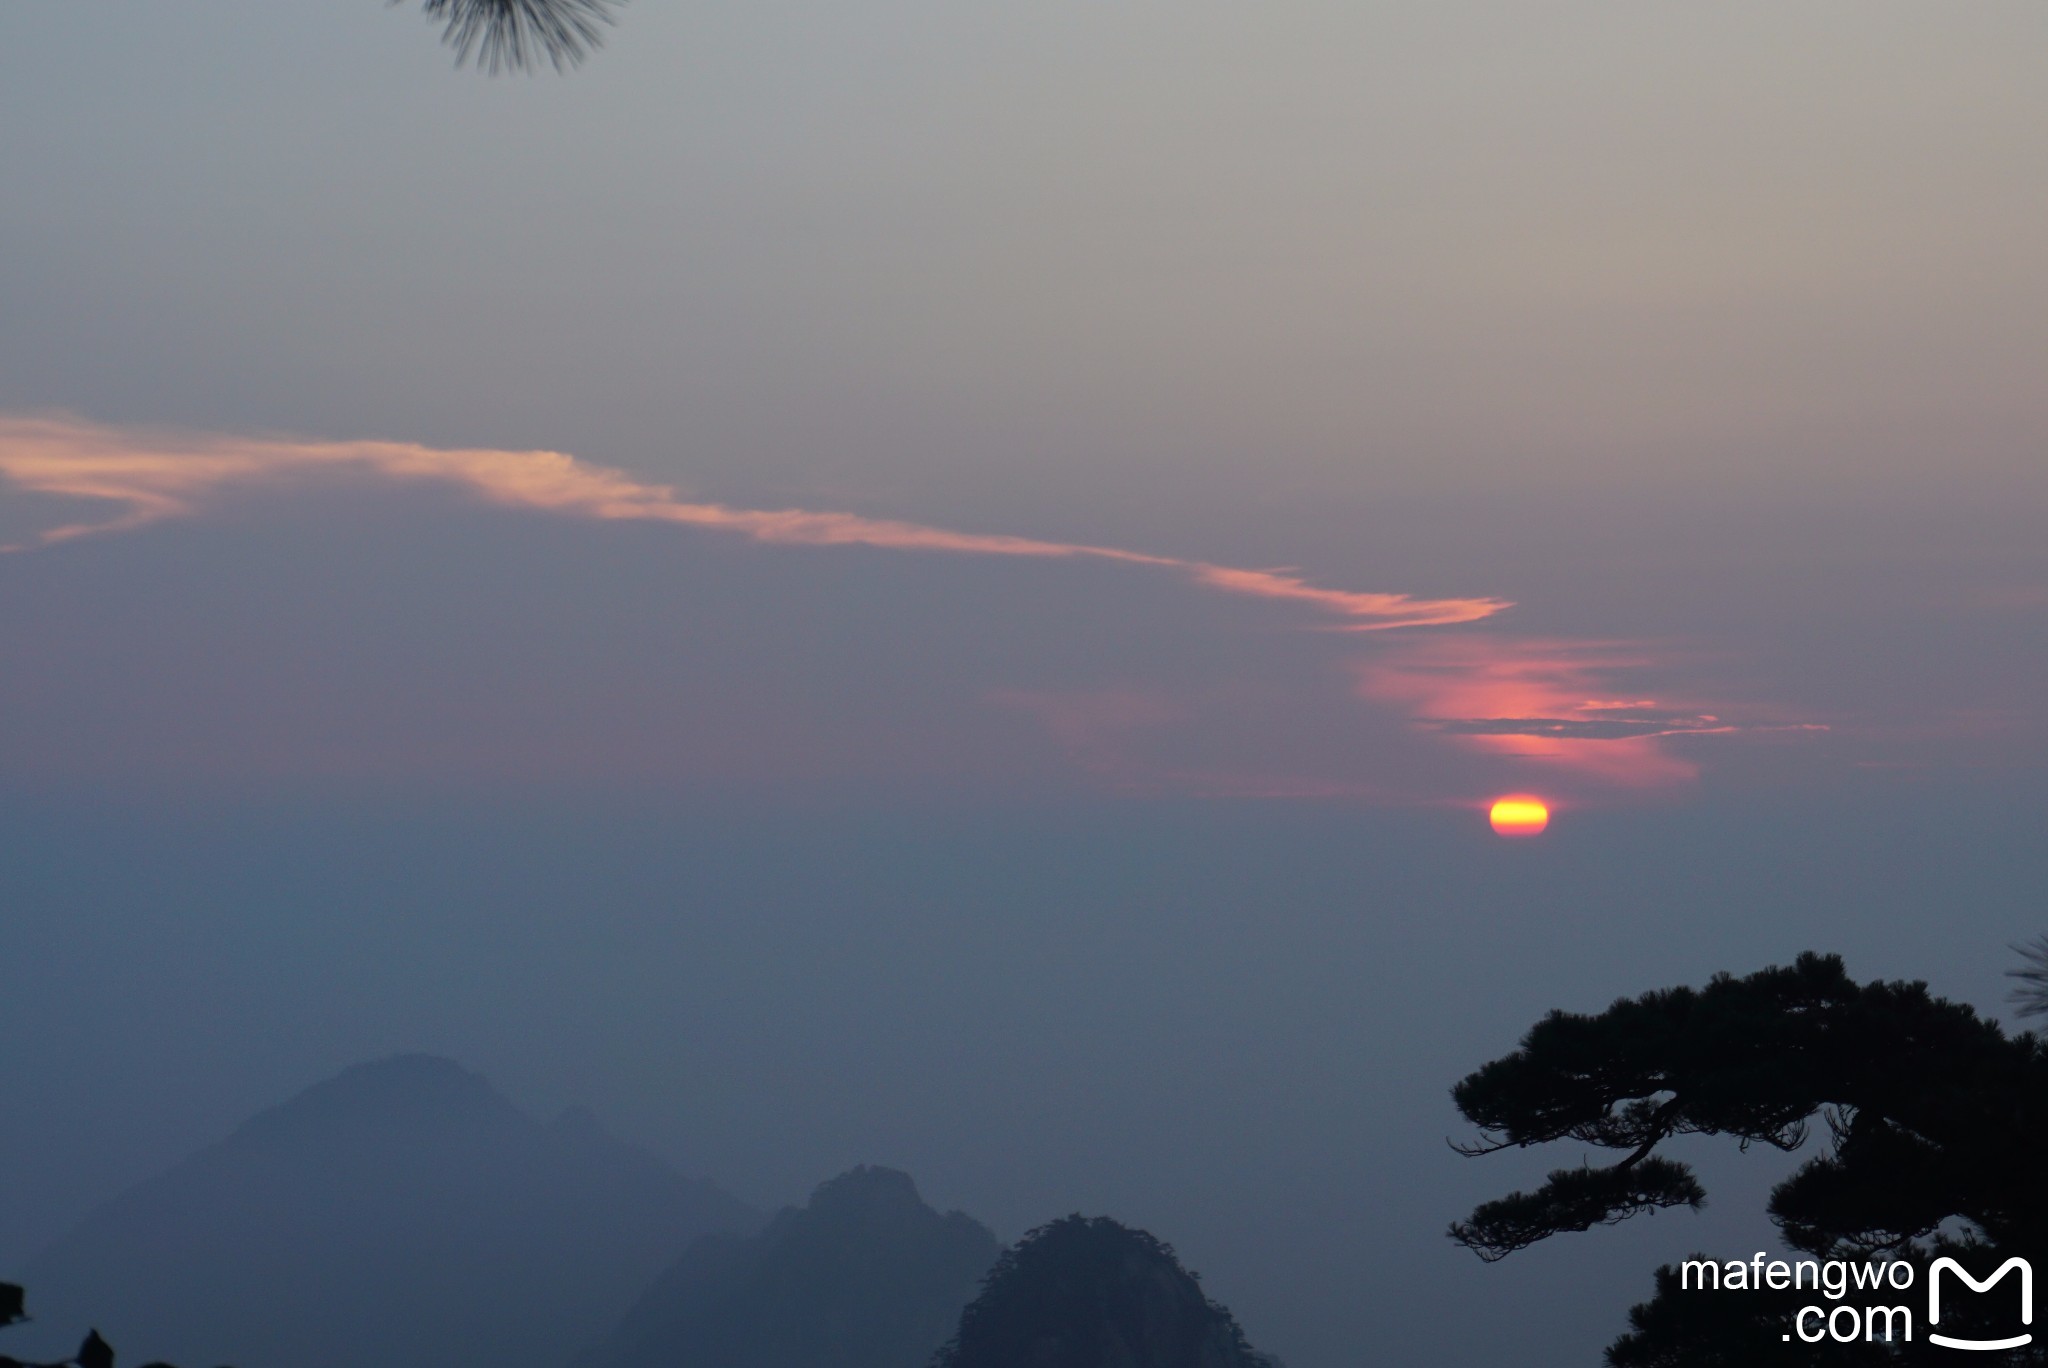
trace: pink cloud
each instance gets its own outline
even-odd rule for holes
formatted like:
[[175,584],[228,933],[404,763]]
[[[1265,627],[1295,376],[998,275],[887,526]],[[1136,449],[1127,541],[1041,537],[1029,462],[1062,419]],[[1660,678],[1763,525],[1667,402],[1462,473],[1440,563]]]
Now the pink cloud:
[[[1651,697],[1613,697],[1614,685],[1665,664],[1650,649],[1620,643],[1513,637],[1460,633],[1407,641],[1356,668],[1360,696],[1409,710],[1416,725],[1467,749],[1519,762],[1539,764],[1619,786],[1651,786],[1687,781],[1697,776],[1698,764],[1670,750],[1674,738],[1786,729],[1779,724],[1738,724],[1693,702]],[[1814,724],[1793,723],[1794,730],[1826,730]]]
[[947,529],[828,510],[739,508],[684,499],[675,489],[557,452],[434,448],[392,441],[321,442],[282,437],[244,437],[105,426],[67,417],[0,417],[0,476],[31,492],[114,504],[104,519],[63,523],[8,551],[127,530],[197,513],[209,499],[232,487],[272,482],[323,470],[351,469],[401,481],[429,481],[460,487],[492,504],[603,521],[658,522],[734,533],[768,544],[852,546],[990,556],[1097,559],[1177,571],[1201,586],[1238,595],[1304,604],[1341,618],[1352,631],[1468,623],[1492,616],[1512,605],[1496,598],[1421,599],[1405,594],[1334,589],[1313,585],[1290,571],[1233,567],[1125,549]]
[[[1679,749],[1688,737],[1774,729],[1644,684],[1669,672],[1665,651],[1639,645],[1440,630],[1484,622],[1511,605],[1499,597],[1429,598],[1315,585],[1294,569],[1237,567],[1116,547],[971,532],[831,510],[746,508],[688,498],[673,488],[557,452],[435,448],[400,442],[327,442],[113,427],[62,416],[0,417],[0,477],[22,491],[103,505],[103,516],[59,521],[9,551],[19,551],[198,515],[234,491],[351,472],[386,481],[447,486],[491,505],[599,522],[663,523],[787,546],[856,546],[932,554],[1106,561],[1180,576],[1209,591],[1302,606],[1338,631],[1438,628],[1383,637],[1367,657],[1354,662],[1351,687],[1304,700],[1302,676],[1277,687],[1217,688],[1184,678],[1057,691],[994,688],[985,698],[1031,716],[1064,762],[1115,789],[1283,797],[1411,798],[1437,784],[1416,768],[1459,770],[1461,785],[1481,778],[1469,765],[1441,766],[1442,757],[1403,743],[1398,762],[1388,752],[1403,726],[1478,760],[1491,758],[1519,770],[1536,765],[1595,784],[1634,787],[1674,784],[1695,778],[1698,764]],[[1387,726],[1358,728],[1346,712],[1362,701],[1388,709]]]

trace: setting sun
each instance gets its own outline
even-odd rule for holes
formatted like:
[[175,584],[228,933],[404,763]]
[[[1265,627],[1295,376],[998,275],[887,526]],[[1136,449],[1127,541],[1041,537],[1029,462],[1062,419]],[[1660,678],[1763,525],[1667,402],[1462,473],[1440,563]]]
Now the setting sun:
[[1546,803],[1539,798],[1528,795],[1510,795],[1495,800],[1491,806],[1489,816],[1492,827],[1499,835],[1510,837],[1525,837],[1534,836],[1544,831],[1549,822],[1550,812]]

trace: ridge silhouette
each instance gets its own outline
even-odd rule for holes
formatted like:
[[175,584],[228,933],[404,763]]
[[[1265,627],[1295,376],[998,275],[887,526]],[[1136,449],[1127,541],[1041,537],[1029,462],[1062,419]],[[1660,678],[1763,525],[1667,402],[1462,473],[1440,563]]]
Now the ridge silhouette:
[[861,1166],[819,1185],[805,1207],[785,1209],[757,1236],[712,1235],[698,1240],[649,1288],[610,1336],[580,1359],[575,1368],[671,1368],[676,1364],[716,1364],[720,1368],[920,1368],[944,1340],[1001,1248],[993,1233],[960,1212],[941,1214],[923,1201],[909,1175],[892,1169]]
[[405,1054],[348,1069],[251,1118],[221,1140],[111,1200],[27,1263],[20,1277],[36,1296],[38,1323],[18,1329],[21,1351],[53,1357],[90,1323],[116,1343],[144,1344],[173,1363],[289,1368],[374,1364],[379,1368],[444,1368],[451,1363],[489,1364],[491,1368],[558,1368],[620,1317],[647,1282],[692,1239],[712,1231],[753,1229],[759,1216],[719,1188],[682,1177],[660,1160],[611,1136],[586,1114],[569,1114],[549,1125],[524,1113],[478,1075],[446,1059]]
[[1074,1214],[1035,1229],[1003,1254],[964,1313],[955,1336],[931,1361],[931,1368],[1278,1368],[1277,1361],[1251,1349],[1231,1312],[1205,1295],[1196,1276],[1182,1266],[1171,1247],[1148,1233],[1106,1218]]

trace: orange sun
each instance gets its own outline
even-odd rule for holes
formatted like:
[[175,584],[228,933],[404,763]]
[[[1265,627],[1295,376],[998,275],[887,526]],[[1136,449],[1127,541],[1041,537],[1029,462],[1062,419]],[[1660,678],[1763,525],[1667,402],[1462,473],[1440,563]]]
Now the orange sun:
[[1501,797],[1492,803],[1489,816],[1493,831],[1507,837],[1532,837],[1544,831],[1550,820],[1550,810],[1543,800],[1531,795],[1518,794]]

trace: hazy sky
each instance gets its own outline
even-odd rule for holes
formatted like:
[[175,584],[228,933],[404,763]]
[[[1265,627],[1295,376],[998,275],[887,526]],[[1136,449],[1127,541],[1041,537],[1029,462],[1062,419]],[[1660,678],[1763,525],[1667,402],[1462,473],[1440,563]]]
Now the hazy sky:
[[[0,1254],[13,1259],[93,1202],[335,1067],[399,1048],[451,1053],[540,1110],[579,1100],[695,1171],[772,1204],[858,1160],[900,1164],[1007,1235],[1078,1206],[1154,1226],[1293,1368],[1438,1354],[1576,1364],[1614,1333],[1656,1257],[1757,1230],[1749,1169],[1710,1214],[1583,1238],[1483,1269],[1439,1235],[1469,1205],[1544,1166],[1455,1162],[1446,1089],[1541,1013],[1824,948],[1997,1010],[2008,941],[2041,929],[2048,874],[2048,252],[2048,11],[2037,4],[681,4],[638,0],[605,50],[566,79],[458,74],[418,14],[362,0],[189,0],[177,5],[0,7],[0,1008],[14,1108],[47,1121],[1,1134]],[[1512,789],[1555,800],[1551,833],[1513,846],[1487,835],[1480,805]]]

